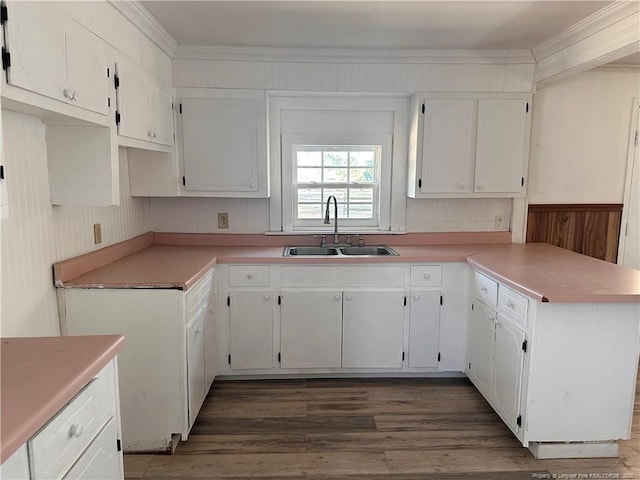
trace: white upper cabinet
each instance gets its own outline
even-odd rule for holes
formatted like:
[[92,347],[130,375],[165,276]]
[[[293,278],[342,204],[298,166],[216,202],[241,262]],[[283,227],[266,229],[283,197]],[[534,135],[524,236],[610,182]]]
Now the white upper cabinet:
[[6,70],[8,84],[85,109],[105,115],[109,113],[108,97],[107,58],[102,42],[83,28],[72,21],[54,7],[44,2],[33,3],[27,2],[11,2],[7,8],[7,20],[4,25],[5,31],[5,47],[9,54],[9,64]]
[[267,159],[266,148],[266,100],[263,92],[245,91],[241,92],[201,89],[197,92],[190,92],[181,98],[179,110],[179,119],[181,129],[184,195],[199,194],[206,196],[231,197],[268,197]]
[[[157,80],[141,67],[130,62],[121,61],[116,65],[117,75],[117,112],[118,132],[119,136],[141,141],[156,143],[161,145],[172,146],[174,142],[173,137],[173,110],[172,89]],[[120,144],[128,145],[127,141],[121,138]]]
[[524,196],[530,122],[529,115],[530,95],[505,94],[482,97],[472,94],[461,94],[453,98],[449,97],[425,98],[415,96],[410,141],[408,196],[416,198],[425,197],[515,197]]
[[485,192],[489,193],[504,192],[520,193],[524,186],[524,171],[526,128],[527,124],[526,119],[529,108],[527,100],[478,100],[478,123],[475,180],[474,191],[479,192]]

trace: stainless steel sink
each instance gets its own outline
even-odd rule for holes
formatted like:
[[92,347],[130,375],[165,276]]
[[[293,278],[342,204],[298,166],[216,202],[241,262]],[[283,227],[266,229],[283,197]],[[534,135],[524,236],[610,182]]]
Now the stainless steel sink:
[[378,256],[399,255],[394,250],[387,246],[363,246],[341,247],[326,247],[304,246],[288,246],[284,248],[283,256],[359,256]]
[[351,247],[344,247],[340,249],[341,254],[351,256],[374,256],[399,255],[394,250],[387,246],[353,246]]

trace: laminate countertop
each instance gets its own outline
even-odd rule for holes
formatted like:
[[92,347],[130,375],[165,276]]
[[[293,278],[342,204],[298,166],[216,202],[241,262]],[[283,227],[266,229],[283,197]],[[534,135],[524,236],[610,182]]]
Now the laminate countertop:
[[529,297],[542,302],[589,303],[640,303],[640,270],[624,267],[563,249],[546,243],[529,243],[527,244],[510,244],[469,256],[466,261],[476,269],[489,275],[517,291]]
[[124,337],[120,335],[91,336],[0,338],[1,375],[0,380],[0,463],[2,463],[41,428],[85,386],[124,346]]

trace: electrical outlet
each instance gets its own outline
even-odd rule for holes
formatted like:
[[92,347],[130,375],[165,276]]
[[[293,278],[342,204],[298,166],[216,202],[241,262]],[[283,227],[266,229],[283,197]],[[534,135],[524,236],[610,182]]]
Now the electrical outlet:
[[218,228],[223,229],[228,229],[229,227],[229,218],[228,213],[218,213]]
[[94,240],[94,244],[98,244],[102,243],[102,238],[101,225],[102,224],[98,223],[93,225]]
[[506,230],[508,226],[507,224],[507,220],[506,215],[496,215],[495,218],[495,229],[498,230]]

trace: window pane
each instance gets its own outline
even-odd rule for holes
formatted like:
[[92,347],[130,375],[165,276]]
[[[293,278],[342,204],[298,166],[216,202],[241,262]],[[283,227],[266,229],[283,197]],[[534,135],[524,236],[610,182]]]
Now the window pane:
[[308,188],[302,188],[298,190],[298,202],[307,203],[320,203],[322,200],[322,193],[321,188],[314,188],[316,189]]
[[318,219],[323,218],[324,213],[320,204],[299,204],[297,209],[298,213],[298,218],[303,219]]
[[372,204],[349,204],[349,218],[360,219],[365,219],[372,218],[373,214]]
[[327,200],[330,195],[335,196],[339,203],[342,202],[346,202],[347,198],[347,188],[341,189],[337,189],[325,188],[323,192],[323,201],[325,204]]
[[356,203],[364,203],[362,202],[373,203],[373,189],[365,188],[353,188],[349,190],[349,202]]
[[346,183],[348,180],[348,168],[324,168],[324,182],[329,183]]
[[322,179],[322,168],[297,168],[297,182],[302,183],[321,183]]
[[324,151],[324,167],[339,166],[347,166],[348,162],[348,152],[342,151]]
[[372,149],[368,151],[354,151],[350,152],[350,166],[368,166],[373,167],[375,163],[375,153]]
[[354,182],[363,183],[372,183],[374,179],[374,168],[351,168],[350,171],[350,181]]
[[297,151],[297,155],[296,159],[298,167],[307,167],[314,166],[321,167],[321,152],[315,151]]

